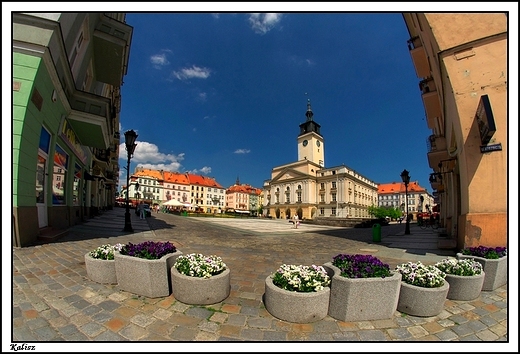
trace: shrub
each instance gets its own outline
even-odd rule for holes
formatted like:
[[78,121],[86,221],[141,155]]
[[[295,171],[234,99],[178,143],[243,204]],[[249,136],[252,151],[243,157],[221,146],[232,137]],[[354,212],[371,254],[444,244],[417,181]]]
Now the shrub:
[[435,264],[435,266],[446,274],[464,276],[469,276],[478,275],[482,273],[483,269],[482,264],[478,262],[473,259],[462,259],[460,260],[447,258]]
[[284,264],[272,275],[273,283],[278,287],[289,291],[302,292],[313,292],[322,290],[330,284],[330,279],[325,269],[321,266],[311,265],[313,266],[295,265],[288,265]]
[[120,253],[124,255],[147,259],[159,259],[165,255],[176,252],[176,247],[168,241],[166,242],[162,242],[147,241],[137,244],[132,244],[131,242],[121,248]]
[[444,285],[444,281],[446,274],[439,269],[433,265],[425,265],[418,261],[417,263],[411,262],[404,263],[396,267],[396,271],[400,272],[402,275],[402,280],[408,284],[423,287],[429,288],[440,287]]
[[187,255],[180,255],[176,260],[174,266],[180,273],[188,276],[205,278],[209,278],[214,275],[220,274],[226,269],[226,265],[220,257],[214,255],[206,256],[199,254],[192,253]]
[[391,275],[390,266],[384,263],[374,256],[368,255],[354,254],[356,255],[339,254],[333,258],[332,264],[341,270],[341,276],[349,278],[368,278],[379,277],[384,278]]

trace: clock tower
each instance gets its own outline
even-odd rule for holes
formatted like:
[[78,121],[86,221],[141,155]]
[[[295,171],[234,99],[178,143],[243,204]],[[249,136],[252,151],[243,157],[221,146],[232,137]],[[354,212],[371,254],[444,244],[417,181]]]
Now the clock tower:
[[307,104],[306,121],[300,125],[300,133],[297,138],[298,146],[298,161],[306,159],[313,162],[323,167],[325,166],[324,161],[324,140],[320,133],[320,125],[313,120],[313,113],[311,107],[310,100],[309,98]]

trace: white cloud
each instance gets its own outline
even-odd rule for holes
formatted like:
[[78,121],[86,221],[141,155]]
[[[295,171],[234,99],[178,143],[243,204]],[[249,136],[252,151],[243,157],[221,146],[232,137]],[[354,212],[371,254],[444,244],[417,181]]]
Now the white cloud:
[[161,69],[162,66],[165,66],[169,64],[169,62],[165,54],[155,54],[150,57],[150,61],[156,69]]
[[196,169],[189,171],[188,172],[188,173],[195,174],[207,174],[211,173],[212,169],[213,168],[205,166],[200,169]]
[[[159,152],[159,148],[154,144],[137,140],[137,145],[131,161],[138,164],[136,166],[142,167],[146,169],[161,170],[175,172],[180,170],[182,166],[180,162],[184,160],[184,153],[176,154],[167,154]],[[125,164],[121,164],[119,175],[119,186],[126,185],[126,170],[127,156],[125,144],[121,143],[119,147],[120,154],[119,155],[120,160],[125,160]],[[132,169],[130,175],[134,172]]]
[[[136,163],[145,162],[157,163],[162,162],[178,163],[184,159],[184,153],[176,154],[168,154],[160,153],[157,145],[146,142],[141,141],[137,141],[137,145],[132,158],[132,161]],[[120,154],[119,158],[126,161],[127,157],[125,145],[124,143],[121,143],[119,148]]]
[[283,14],[273,13],[251,13],[249,19],[249,21],[253,30],[256,32],[254,33],[264,34],[271,30],[274,26],[280,22]]
[[175,71],[172,73],[177,79],[182,80],[193,78],[204,79],[208,78],[210,75],[210,70],[207,68],[201,68],[194,65],[190,68],[184,68],[179,71]]
[[250,152],[250,150],[248,149],[238,149],[233,152],[236,154],[246,154]]

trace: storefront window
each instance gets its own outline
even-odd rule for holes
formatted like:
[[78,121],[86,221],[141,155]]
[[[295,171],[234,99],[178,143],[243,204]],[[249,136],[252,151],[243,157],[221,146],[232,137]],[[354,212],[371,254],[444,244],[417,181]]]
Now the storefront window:
[[65,187],[66,177],[68,162],[68,156],[62,148],[57,144],[56,147],[54,156],[53,179],[53,184],[52,182],[53,190],[53,204],[61,205],[65,204]]
[[45,203],[45,184],[46,164],[48,156],[51,136],[49,132],[43,127],[41,129],[39,145],[38,157],[36,175],[35,192],[36,190],[36,202],[41,204]]
[[75,164],[75,170],[73,186],[73,205],[75,206],[79,206],[80,204],[79,197],[80,179],[81,181],[82,167],[77,164]]
[[39,155],[38,156],[37,170],[36,179],[36,203],[44,203],[45,181],[45,165],[46,161],[44,157]]

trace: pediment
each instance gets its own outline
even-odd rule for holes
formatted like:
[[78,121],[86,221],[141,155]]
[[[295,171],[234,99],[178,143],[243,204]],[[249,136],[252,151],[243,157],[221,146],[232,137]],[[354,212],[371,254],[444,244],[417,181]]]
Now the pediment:
[[298,178],[298,179],[311,177],[309,175],[296,170],[288,167],[283,169],[271,179],[271,184],[282,181],[294,179]]

